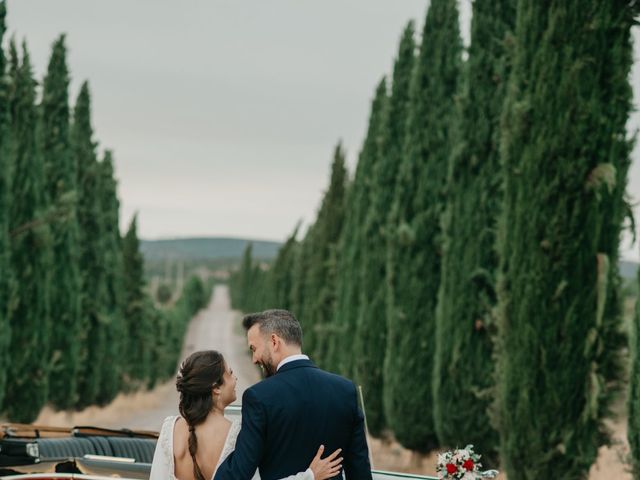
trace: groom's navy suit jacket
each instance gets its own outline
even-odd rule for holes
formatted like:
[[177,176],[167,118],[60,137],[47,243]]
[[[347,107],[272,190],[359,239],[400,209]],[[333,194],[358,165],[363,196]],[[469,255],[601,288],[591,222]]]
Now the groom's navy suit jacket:
[[250,480],[258,467],[261,480],[275,480],[304,471],[308,468],[320,445],[325,445],[324,457],[342,447],[343,467],[347,479],[367,480],[372,478],[364,427],[363,415],[358,405],[356,387],[352,382],[342,377],[321,370],[310,361],[302,359],[289,362],[282,366],[275,375],[260,382],[245,391],[242,401],[242,424],[234,451],[217,470],[214,480]]

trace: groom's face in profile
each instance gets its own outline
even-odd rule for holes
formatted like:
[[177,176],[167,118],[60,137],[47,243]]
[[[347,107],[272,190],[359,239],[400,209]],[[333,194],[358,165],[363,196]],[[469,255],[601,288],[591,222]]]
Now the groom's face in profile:
[[247,332],[247,337],[249,348],[252,354],[252,359],[253,363],[261,367],[264,377],[269,377],[275,374],[277,365],[274,364],[272,353],[270,349],[271,343],[268,336],[262,333],[258,324],[254,324]]

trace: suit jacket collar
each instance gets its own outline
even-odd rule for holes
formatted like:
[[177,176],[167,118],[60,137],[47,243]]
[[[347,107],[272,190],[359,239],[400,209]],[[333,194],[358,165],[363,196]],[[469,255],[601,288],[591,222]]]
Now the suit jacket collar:
[[299,360],[295,360],[287,363],[281,366],[279,370],[276,373],[276,375],[287,371],[295,369],[304,367],[311,368],[318,368],[311,360],[301,359]]

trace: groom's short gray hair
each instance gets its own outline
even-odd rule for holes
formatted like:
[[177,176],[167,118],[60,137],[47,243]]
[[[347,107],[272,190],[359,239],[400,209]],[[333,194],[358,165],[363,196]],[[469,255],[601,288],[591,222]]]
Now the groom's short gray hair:
[[298,321],[292,313],[283,309],[272,309],[266,311],[249,314],[243,317],[243,327],[248,331],[253,325],[258,324],[261,333],[269,335],[273,332],[280,337],[288,344],[302,346],[302,330]]

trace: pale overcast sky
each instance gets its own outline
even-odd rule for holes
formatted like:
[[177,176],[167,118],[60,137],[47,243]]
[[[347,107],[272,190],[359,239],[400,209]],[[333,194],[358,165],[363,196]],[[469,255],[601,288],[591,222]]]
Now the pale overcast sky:
[[[52,43],[61,32],[67,33],[68,61],[73,79],[71,93],[73,102],[83,79],[90,81],[93,98],[93,120],[99,147],[114,149],[123,229],[135,211],[139,211],[139,231],[143,238],[221,235],[283,240],[299,220],[312,221],[328,179],[332,151],[339,138],[347,149],[349,165],[352,170],[366,129],[370,99],[381,76],[390,73],[400,35],[407,21],[414,19],[420,32],[429,0],[191,0],[180,2],[161,0],[8,0],[8,28],[19,40],[26,37],[38,78],[45,72]],[[637,156],[631,173],[630,192],[637,201],[640,197],[640,167]],[[460,0],[463,35],[468,42],[471,0]],[[624,242],[624,256],[637,258],[637,249]],[[640,69],[634,69],[635,88],[640,87]]]

